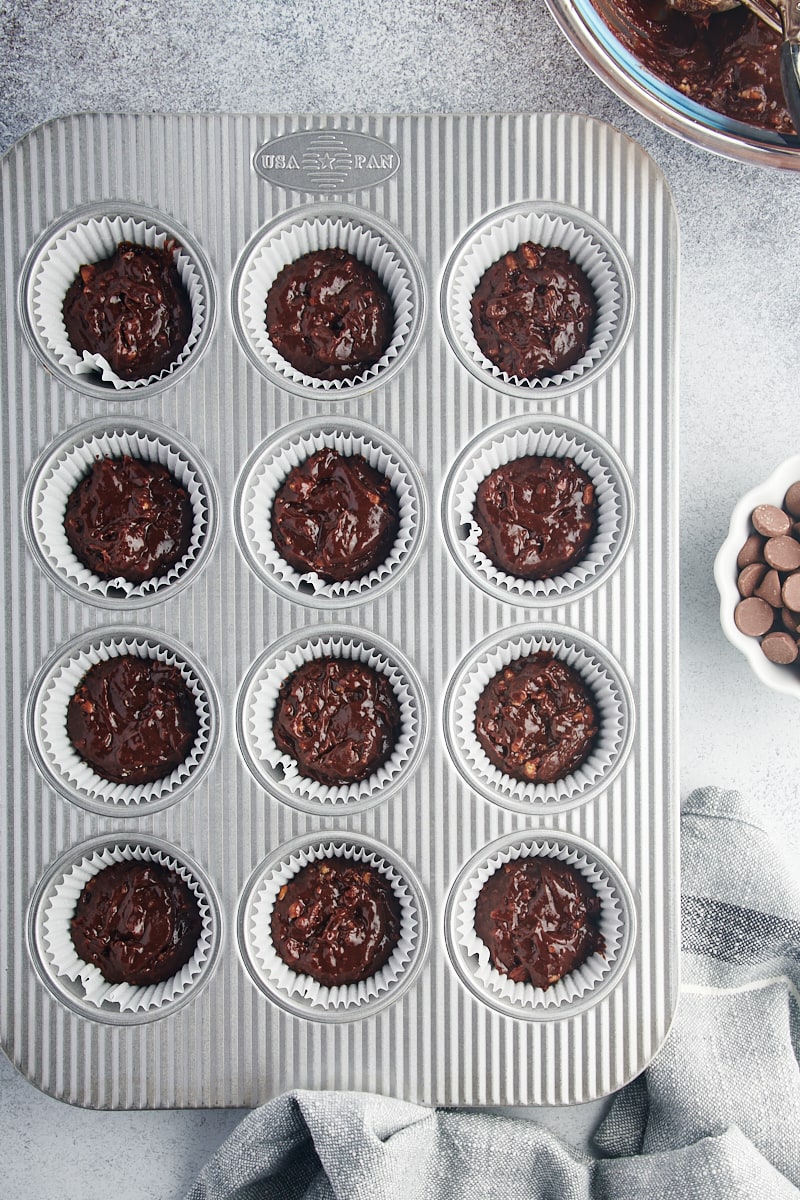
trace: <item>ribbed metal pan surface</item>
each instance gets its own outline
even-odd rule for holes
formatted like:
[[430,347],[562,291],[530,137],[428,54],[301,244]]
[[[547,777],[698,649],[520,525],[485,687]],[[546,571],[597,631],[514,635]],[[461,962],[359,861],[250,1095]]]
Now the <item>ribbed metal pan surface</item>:
[[[608,1094],[642,1071],[667,1034],[678,989],[677,734],[677,224],[664,178],[639,146],[602,123],[574,115],[439,116],[89,115],[54,120],[21,139],[0,163],[3,591],[7,626],[0,650],[5,697],[0,1021],[6,1053],[43,1090],[72,1103],[109,1108],[254,1105],[290,1087],[375,1090],[434,1105],[569,1104]],[[192,260],[204,314],[188,360],[156,386],[116,391],[93,375],[72,374],[42,333],[46,256],[75,226],[126,218],[176,234]],[[207,900],[208,947],[196,978],[154,1010],[88,1002],[80,984],[54,968],[53,929],[65,873],[97,851],[125,856],[128,848],[184,863]],[[172,460],[192,474],[207,530],[197,564],[162,595],[101,594],[64,570],[47,536],[48,508],[65,457],[116,438]],[[353,389],[316,390],[267,361],[250,304],[276,245],[295,247],[298,226],[313,238],[335,223],[365,233],[405,318],[391,361]],[[209,728],[188,778],[148,802],[88,792],[60,750],[56,686],[108,646],[177,656],[197,690]],[[308,856],[331,843],[401,879],[409,953],[376,994],[333,1005],[273,978],[257,923],[269,908],[263,887],[293,852]],[[370,448],[402,489],[409,533],[390,572],[365,593],[298,586],[258,544],[257,515],[276,463],[315,438]],[[310,795],[265,758],[259,722],[277,671],[320,646],[381,663],[403,697],[408,741],[386,781],[348,798]],[[594,977],[553,1001],[488,984],[469,940],[469,891],[487,863],[519,847],[582,861],[607,901],[607,958]],[[594,274],[602,308],[596,354],[553,385],[528,387],[487,373],[468,344],[462,312],[477,261],[520,232],[574,243]],[[526,447],[578,448],[597,475],[610,525],[595,562],[563,588],[513,589],[476,559],[460,508],[481,463]],[[564,788],[507,787],[474,758],[467,714],[482,672],[545,645],[586,671],[603,706],[603,744],[586,772]]]

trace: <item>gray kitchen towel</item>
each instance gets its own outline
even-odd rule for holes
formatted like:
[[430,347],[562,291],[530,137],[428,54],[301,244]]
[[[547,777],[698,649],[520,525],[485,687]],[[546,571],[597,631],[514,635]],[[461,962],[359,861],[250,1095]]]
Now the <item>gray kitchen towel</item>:
[[467,1197],[516,1200],[800,1200],[800,867],[760,825],[757,809],[735,793],[707,787],[690,795],[682,813],[682,989],[675,1021],[665,1045],[646,1072],[616,1096],[594,1139],[599,1158],[589,1159],[534,1122],[480,1112],[430,1109],[376,1095],[298,1091],[284,1095],[249,1114],[206,1166],[186,1200],[432,1200]]

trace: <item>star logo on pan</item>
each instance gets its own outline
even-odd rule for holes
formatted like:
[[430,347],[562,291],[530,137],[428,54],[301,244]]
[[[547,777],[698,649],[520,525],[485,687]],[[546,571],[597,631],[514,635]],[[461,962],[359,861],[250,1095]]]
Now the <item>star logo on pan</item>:
[[346,144],[338,139],[332,138],[326,141],[321,139],[321,144],[310,144],[302,159],[302,168],[311,180],[321,184],[341,185],[346,181],[353,165],[353,157]]

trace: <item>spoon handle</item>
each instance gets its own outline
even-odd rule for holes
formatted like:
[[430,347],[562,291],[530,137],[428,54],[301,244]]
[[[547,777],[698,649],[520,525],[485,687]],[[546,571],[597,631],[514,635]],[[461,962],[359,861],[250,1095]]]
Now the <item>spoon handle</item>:
[[796,131],[800,132],[800,41],[796,32],[793,40],[785,40],[782,44],[780,50],[780,68],[782,88],[788,111]]
[[776,7],[767,0],[743,0],[744,5],[769,26],[775,32],[779,34],[783,34],[783,23]]

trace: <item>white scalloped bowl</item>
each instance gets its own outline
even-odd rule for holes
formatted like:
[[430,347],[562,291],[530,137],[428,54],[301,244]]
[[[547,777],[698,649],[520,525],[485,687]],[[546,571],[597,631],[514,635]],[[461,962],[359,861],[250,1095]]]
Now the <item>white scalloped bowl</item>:
[[720,619],[723,631],[732,645],[744,655],[757,678],[769,688],[800,698],[800,659],[792,667],[775,664],[767,659],[760,647],[760,639],[745,635],[734,625],[734,610],[740,598],[737,586],[738,570],[736,560],[742,546],[751,530],[750,518],[755,506],[765,503],[781,506],[786,491],[791,484],[800,479],[800,453],[785,460],[762,482],[743,495],[734,508],[730,520],[728,535],[717,553],[714,564],[714,576],[720,596]]

